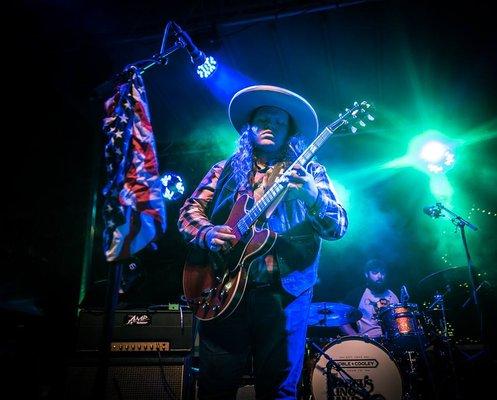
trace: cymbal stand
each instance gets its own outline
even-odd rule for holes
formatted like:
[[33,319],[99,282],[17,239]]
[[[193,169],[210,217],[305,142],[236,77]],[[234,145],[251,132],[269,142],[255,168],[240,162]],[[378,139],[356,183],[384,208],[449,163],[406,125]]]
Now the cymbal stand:
[[440,324],[442,335],[441,335],[444,342],[448,341],[448,329],[446,317],[444,297],[445,295],[449,290],[448,288],[444,294],[440,293],[437,291],[434,296],[434,300],[432,304],[428,307],[428,310],[433,310],[437,305],[440,312],[441,310],[442,318]]
[[454,392],[457,396],[461,395],[458,389],[458,380],[456,372],[455,364],[448,332],[448,327],[447,323],[444,297],[450,290],[450,286],[447,286],[446,291],[442,294],[437,291],[434,296],[434,300],[428,308],[429,310],[433,310],[437,306],[441,312],[442,318],[440,322],[441,333],[441,339],[449,360],[450,368],[453,377],[454,383]]
[[[379,400],[383,398],[381,395],[371,395],[366,389],[362,387],[335,361],[319,346],[313,341],[308,339],[313,348],[315,349],[328,360],[326,366],[327,388],[327,399],[330,400],[334,399],[333,390],[336,386],[337,382],[343,383],[347,388],[351,389],[360,396],[359,399],[375,400]],[[339,376],[334,375],[330,372],[334,368],[339,374]]]

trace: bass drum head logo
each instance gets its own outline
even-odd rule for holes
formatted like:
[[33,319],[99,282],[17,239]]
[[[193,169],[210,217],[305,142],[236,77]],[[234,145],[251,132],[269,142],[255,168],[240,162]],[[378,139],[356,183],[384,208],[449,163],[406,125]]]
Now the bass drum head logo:
[[[386,349],[371,340],[360,337],[348,337],[333,341],[323,348],[324,354],[317,354],[313,368],[309,375],[313,395],[315,400],[326,400],[330,398],[345,400],[364,398],[364,392],[377,399],[394,400],[401,400],[403,395],[401,373],[395,362]],[[360,388],[361,393],[347,386],[340,374],[329,362],[330,358],[342,367],[354,380]],[[331,387],[332,393],[328,393]]]

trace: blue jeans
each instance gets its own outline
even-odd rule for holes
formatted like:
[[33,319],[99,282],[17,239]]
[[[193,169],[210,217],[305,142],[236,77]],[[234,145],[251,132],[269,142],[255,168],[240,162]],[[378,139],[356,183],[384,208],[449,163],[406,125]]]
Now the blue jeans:
[[252,359],[257,399],[296,399],[297,387],[303,367],[307,321],[312,294],[312,288],[296,298],[286,293],[283,289],[270,286],[248,289],[242,301],[233,314],[224,319],[199,323],[200,355],[199,399],[234,399],[242,376],[246,371],[247,361]]

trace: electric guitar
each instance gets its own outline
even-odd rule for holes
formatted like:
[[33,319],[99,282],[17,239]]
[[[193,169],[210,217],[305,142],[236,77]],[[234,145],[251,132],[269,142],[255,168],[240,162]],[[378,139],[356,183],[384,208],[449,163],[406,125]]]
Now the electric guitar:
[[251,263],[254,259],[267,253],[273,246],[278,235],[267,228],[256,223],[261,215],[274,203],[279,200],[286,190],[289,175],[296,164],[305,166],[329,137],[345,126],[350,126],[350,133],[355,133],[361,128],[366,126],[363,118],[373,122],[374,118],[370,113],[370,104],[364,101],[360,103],[355,102],[351,109],[345,109],[344,115],[340,114],[338,119],[326,127],[290,166],[275,181],[269,190],[254,205],[254,199],[247,195],[240,196],[235,203],[227,220],[224,224],[232,228],[232,233],[236,238],[232,240],[230,249],[212,252],[198,248],[189,253],[183,269],[183,285],[184,297],[198,319],[205,321],[226,317],[233,313],[240,302],[245,291]]

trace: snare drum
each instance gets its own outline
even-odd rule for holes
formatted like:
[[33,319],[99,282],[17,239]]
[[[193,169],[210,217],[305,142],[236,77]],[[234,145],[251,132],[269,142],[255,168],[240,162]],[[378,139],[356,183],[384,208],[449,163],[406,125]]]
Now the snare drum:
[[424,345],[426,341],[421,321],[421,315],[416,304],[408,303],[404,304],[398,303],[383,307],[378,312],[378,318],[382,327],[384,338],[387,343],[400,347],[416,347]]
[[347,386],[343,380],[338,379],[343,375],[328,363],[330,358],[343,368],[355,381],[365,391],[371,395],[377,395],[386,400],[400,400],[403,394],[401,373],[394,359],[384,347],[370,339],[356,336],[348,336],[333,341],[325,346],[322,350],[324,354],[316,353],[310,367],[310,371],[306,374],[312,394],[314,400],[324,400],[332,398],[362,398],[359,394]]

